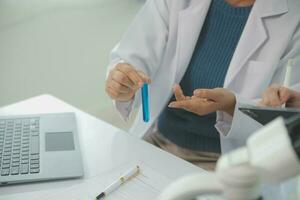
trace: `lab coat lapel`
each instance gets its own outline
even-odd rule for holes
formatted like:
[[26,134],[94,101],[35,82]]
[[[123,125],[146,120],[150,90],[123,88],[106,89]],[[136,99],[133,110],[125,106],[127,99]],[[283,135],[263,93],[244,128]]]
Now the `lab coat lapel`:
[[253,8],[243,32],[233,57],[229,68],[227,74],[224,85],[225,88],[229,86],[240,71],[246,64],[260,47],[264,44],[268,37],[267,31],[265,26],[264,20],[268,20],[268,18],[274,16],[282,14],[287,12],[287,0],[257,0]]
[[188,8],[184,10],[179,13],[178,35],[177,58],[176,74],[176,78],[175,82],[179,83],[181,79],[187,68],[193,53],[196,44],[201,30],[205,20],[208,11],[210,6],[211,0],[194,0]]
[[[174,60],[175,65],[174,70],[170,74],[173,80],[170,82],[176,81],[174,82],[179,83],[187,68],[192,55],[196,44],[207,14],[211,1],[212,0],[191,0],[187,8],[179,12],[178,21],[178,28],[177,41],[176,54]],[[135,133],[139,133],[141,136],[144,135],[144,131],[148,131],[157,118],[165,105],[164,103],[166,91],[162,89],[151,92],[150,90],[150,97],[154,92],[153,99],[150,98],[150,105],[152,113],[150,123],[146,124],[142,122],[142,109],[140,109],[138,115],[141,116],[135,122],[130,132]],[[164,88],[168,87],[165,82]],[[155,88],[154,84],[153,82],[152,87]]]

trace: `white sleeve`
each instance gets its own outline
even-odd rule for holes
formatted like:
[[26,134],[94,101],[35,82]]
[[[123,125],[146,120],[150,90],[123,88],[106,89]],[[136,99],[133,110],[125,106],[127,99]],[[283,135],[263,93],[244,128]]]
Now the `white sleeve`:
[[[242,134],[241,132],[249,130],[253,130],[249,127],[254,121],[254,127],[258,126],[257,125],[257,122],[256,122],[246,115],[239,110],[238,108],[244,105],[257,105],[258,100],[260,99],[254,99],[250,100],[242,97],[237,94],[235,94],[236,98],[236,104],[233,117],[225,112],[221,111],[217,111],[217,122],[215,126],[223,138],[235,138]],[[245,126],[244,122],[247,122],[246,126]],[[239,131],[234,131],[236,130],[241,130]],[[243,129],[248,129],[246,130]]]
[[134,100],[126,102],[117,101],[113,101],[114,104],[116,108],[120,114],[122,118],[126,121],[130,118],[130,114],[132,113],[133,108],[133,104]]
[[[142,71],[150,77],[154,81],[156,72],[161,63],[168,37],[168,18],[169,14],[167,2],[166,0],[148,0],[139,12],[119,43],[115,46],[110,55],[110,64],[108,70],[108,72],[120,62],[125,62]],[[113,102],[120,113],[124,120],[127,120],[132,112],[134,107],[137,107],[141,103],[139,90],[132,101],[126,102]]]

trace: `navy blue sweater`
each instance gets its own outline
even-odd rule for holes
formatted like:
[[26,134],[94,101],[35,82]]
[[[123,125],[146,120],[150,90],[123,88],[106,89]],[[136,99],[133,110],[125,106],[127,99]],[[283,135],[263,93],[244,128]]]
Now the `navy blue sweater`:
[[[222,87],[231,60],[251,10],[251,7],[232,7],[223,0],[213,0],[211,5],[200,35],[197,42],[193,55],[186,72],[180,84],[185,94],[191,96],[194,90],[200,88],[211,88]],[[219,134],[214,126],[216,121],[216,113],[212,113],[205,116],[199,116],[181,109],[170,108],[166,107],[160,115],[158,123],[158,127],[161,134],[171,141],[179,146],[193,150],[209,152],[215,152],[219,153],[221,151]],[[169,101],[175,101],[174,95]]]

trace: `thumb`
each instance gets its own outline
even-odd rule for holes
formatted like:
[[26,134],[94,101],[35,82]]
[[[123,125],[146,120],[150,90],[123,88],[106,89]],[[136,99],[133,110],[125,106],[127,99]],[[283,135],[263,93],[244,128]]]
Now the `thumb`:
[[151,79],[142,71],[137,71],[137,72],[142,80],[147,83],[150,84],[151,83]]
[[285,103],[290,99],[291,95],[291,90],[285,87],[281,87],[279,90],[279,94],[280,100],[282,104]]
[[173,89],[174,95],[177,101],[182,101],[186,99],[186,98],[180,86],[181,85],[175,84],[173,87]]
[[194,91],[194,96],[201,98],[210,99],[208,100],[218,101],[218,100],[220,97],[220,93],[215,89],[198,89]]

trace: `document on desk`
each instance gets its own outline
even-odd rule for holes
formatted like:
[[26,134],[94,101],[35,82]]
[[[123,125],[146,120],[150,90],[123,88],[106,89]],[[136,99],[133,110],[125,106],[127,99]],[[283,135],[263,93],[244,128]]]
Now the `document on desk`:
[[122,167],[109,174],[105,175],[100,175],[87,180],[86,181],[75,186],[73,186],[57,194],[49,196],[46,200],[94,200],[96,196],[100,194],[104,189],[114,181],[119,178],[121,174],[129,168],[136,165],[140,165],[140,174],[128,182],[123,185],[115,191],[108,195],[104,200],[151,200],[155,199],[166,186],[171,182],[170,178],[169,178],[142,162],[131,164],[132,165],[126,165],[126,167]]

